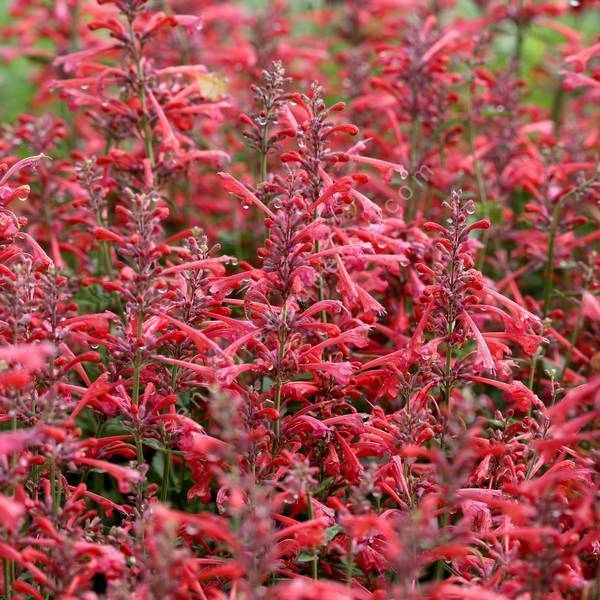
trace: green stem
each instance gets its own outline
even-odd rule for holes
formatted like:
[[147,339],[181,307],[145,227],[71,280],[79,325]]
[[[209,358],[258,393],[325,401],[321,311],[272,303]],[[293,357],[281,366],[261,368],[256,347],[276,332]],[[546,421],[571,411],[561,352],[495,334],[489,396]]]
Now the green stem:
[[[313,581],[318,579],[318,564],[319,558],[317,552],[315,552],[311,560],[311,572]],[[307,497],[308,511],[309,520],[314,520],[314,509],[312,499],[312,495],[308,489],[306,492]]]
[[554,130],[556,136],[559,133],[561,125],[563,108],[565,101],[566,94],[563,83],[563,76],[559,76],[553,99],[553,102],[551,112],[551,117],[554,124]]
[[[281,370],[281,364],[285,356],[285,346],[287,338],[287,328],[286,324],[287,318],[287,299],[284,298],[281,315],[281,322],[279,334],[278,372],[275,393],[275,408],[279,414],[281,404],[281,396],[283,381],[280,374]],[[280,417],[279,415],[275,423],[275,435],[277,440],[279,440],[280,434]]]
[[260,173],[261,181],[264,182],[267,180],[267,153],[266,149],[261,149],[260,164]]
[[60,476],[61,477],[60,469],[57,467],[55,459],[51,459],[50,464],[50,480],[51,488],[52,510],[52,514],[53,518],[57,518],[60,504],[61,496]]
[[131,52],[136,71],[137,80],[139,89],[139,98],[142,112],[140,121],[142,129],[143,138],[146,154],[153,170],[155,166],[155,161],[152,143],[152,138],[148,127],[147,110],[147,103],[145,85],[143,72],[141,64],[141,58],[136,45],[136,38],[133,26],[133,20],[129,20],[129,34],[131,42]]
[[[444,387],[446,406],[449,407],[451,398],[452,386],[451,378],[452,358],[453,347],[451,338],[455,327],[455,319],[451,305],[450,307],[449,305],[446,317],[447,326],[446,358],[444,376]],[[453,292],[455,287],[454,272],[455,256],[450,256],[449,275],[450,288]]]
[[[134,362],[134,369],[132,395],[132,405],[137,407],[139,405],[140,389],[140,380],[142,364],[142,352],[141,347],[137,347]],[[134,431],[134,437],[136,448],[136,453],[138,464],[140,465],[144,463],[143,448],[139,430]],[[137,338],[138,344],[141,342],[143,329],[143,315],[138,311],[137,320]]]
[[[15,413],[13,413],[11,417],[11,431],[16,431],[18,423],[17,422],[17,417]],[[11,468],[15,467],[17,463],[17,457],[16,453],[13,453],[11,457]]]
[[552,214],[551,228],[549,233],[547,255],[546,266],[544,280],[543,311],[544,318],[547,316],[551,308],[552,281],[555,244],[560,206],[560,202],[556,202]]
[[136,406],[139,404],[140,390],[140,379],[142,363],[142,351],[140,345],[143,334],[143,316],[140,311],[138,311],[137,318],[137,326],[136,339],[138,346],[135,353],[134,362],[133,384],[132,391],[132,404]]
[[529,375],[528,382],[528,389],[533,390],[534,383],[535,379],[535,375],[537,367],[537,364],[540,354],[539,348],[531,358],[531,362]]
[[140,465],[144,463],[143,447],[142,442],[141,436],[139,431],[135,431],[133,432],[136,450],[136,457],[138,465]]
[[80,1],[77,0],[74,5],[71,12],[71,21],[70,44],[70,52],[76,52],[79,48],[78,37],[80,13],[81,13]]
[[565,375],[571,361],[573,351],[581,330],[584,321],[583,300],[582,301],[582,305],[578,314],[575,326],[570,339],[570,344],[567,350],[562,368],[559,377],[559,381],[562,386]]
[[3,559],[4,573],[4,594],[6,599],[9,600],[12,598],[12,576],[11,578],[12,572],[11,561],[7,559]]
[[[479,198],[484,218],[489,218],[489,211],[486,188],[480,161],[476,153],[475,140],[475,128],[473,118],[473,95],[471,85],[468,88],[468,116],[467,131],[469,146],[473,161],[473,165]],[[483,231],[482,240],[483,246],[478,261],[477,270],[482,271],[484,267],[489,237],[489,228]]]
[[[109,243],[105,240],[101,240],[99,244],[98,264],[99,276],[107,275],[111,281],[114,278],[111,254]],[[98,206],[96,214],[96,218],[98,223],[101,227],[110,228],[109,219],[104,219],[101,206]],[[122,317],[124,314],[120,296],[117,296],[114,302],[114,304],[117,311]],[[111,140],[107,138],[104,154],[108,154],[111,144]],[[88,187],[88,192],[91,197],[93,197],[94,193],[92,189]]]
[[[446,353],[446,359],[444,375],[445,382],[444,383],[444,388],[446,404],[448,407],[450,402],[452,389],[451,379],[452,351],[452,347],[449,341],[448,343]],[[452,330],[451,330],[449,335],[452,335]]]
[[[418,155],[419,125],[419,120],[415,114],[412,117],[410,133],[410,164],[411,176],[414,177],[417,171]],[[411,222],[415,214],[415,210],[418,204],[418,198],[415,197],[418,191],[418,186],[414,186],[414,192],[410,197],[408,201],[406,216],[406,221],[408,225]],[[417,91],[413,88],[412,92],[413,96],[413,107],[416,106]]]
[[[107,421],[102,421],[98,419],[96,425],[94,436],[95,439],[98,440],[100,439],[103,433]],[[81,483],[87,483],[91,470],[90,468],[86,468],[82,476]]]
[[160,500],[163,504],[167,501],[170,480],[171,460],[171,453],[170,449],[166,448],[163,451],[163,458],[164,462],[161,486]]
[[134,374],[133,383],[132,400],[132,404],[136,406],[139,404],[140,390],[140,378],[142,362],[142,357],[141,350],[139,347],[136,351],[134,361]]
[[[325,298],[324,281],[322,273],[319,273],[318,280],[318,295],[319,301],[323,301]],[[316,255],[320,252],[320,243],[318,239],[314,243],[314,251]],[[323,323],[327,323],[327,312],[323,310],[321,313],[321,318]],[[313,214],[313,218],[316,220],[318,217],[318,213],[316,209]]]
[[354,560],[353,544],[353,540],[354,539],[350,538],[348,553],[346,557],[346,583],[348,587],[352,587],[353,580]]
[[[111,280],[113,279],[112,262],[110,255],[110,248],[106,240],[102,240],[100,243],[101,254],[100,256],[103,270],[103,274],[105,273],[109,276]],[[97,221],[101,227],[107,227],[107,223],[104,220],[99,207],[96,215]]]
[[101,256],[102,262],[103,274],[106,273],[109,277],[111,281],[113,278],[112,261],[110,257],[110,249],[106,240],[101,240]]
[[[279,414],[281,404],[281,392],[283,383],[280,378],[276,383],[275,396],[275,408]],[[277,419],[275,423],[275,434],[277,441],[280,436],[280,417],[278,413]]]
[[[445,562],[442,558],[436,562],[434,577],[435,581],[440,581],[444,579],[445,567]],[[440,524],[442,529],[444,529],[448,526],[449,522],[449,517],[448,513],[443,513],[440,517]]]
[[522,54],[524,42],[525,32],[525,27],[522,20],[522,16],[524,5],[524,0],[519,0],[518,15],[518,20],[516,24],[517,30],[516,35],[514,55],[513,59],[516,64],[517,75],[520,75]]
[[[553,266],[556,235],[558,226],[558,220],[561,202],[557,201],[553,209],[549,234],[546,263],[544,275],[543,308],[542,310],[543,318],[546,318],[551,308],[552,280],[554,271]],[[539,350],[532,356],[528,384],[529,389],[533,389],[538,361],[542,350]]]
[[537,460],[538,456],[537,452],[534,452],[531,459],[527,470],[525,480],[529,480],[532,474],[535,463]]
[[174,364],[171,376],[171,387],[173,391],[174,394],[176,389],[177,384],[177,380],[179,372],[179,366]]

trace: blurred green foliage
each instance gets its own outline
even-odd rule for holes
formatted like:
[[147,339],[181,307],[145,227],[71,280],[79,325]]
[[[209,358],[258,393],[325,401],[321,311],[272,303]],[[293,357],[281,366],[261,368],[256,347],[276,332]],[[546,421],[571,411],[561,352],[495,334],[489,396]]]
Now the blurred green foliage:
[[[9,64],[0,63],[0,122],[12,121],[17,114],[27,110],[34,86],[30,79],[32,67],[29,60],[25,58],[21,58]],[[0,28],[2,28],[10,21],[9,12],[11,0],[0,0]],[[3,39],[0,44],[4,44]]]

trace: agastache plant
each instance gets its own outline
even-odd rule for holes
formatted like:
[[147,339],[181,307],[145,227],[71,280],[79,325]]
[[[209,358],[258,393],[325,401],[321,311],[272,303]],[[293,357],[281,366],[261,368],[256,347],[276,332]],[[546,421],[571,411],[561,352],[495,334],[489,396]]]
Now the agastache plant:
[[0,597],[8,599],[250,600],[375,599],[590,600],[600,595],[598,513],[600,359],[598,121],[600,46],[592,35],[598,9],[591,2],[422,0],[255,3],[205,0],[35,0],[13,3],[0,31],[4,97],[0,149]]

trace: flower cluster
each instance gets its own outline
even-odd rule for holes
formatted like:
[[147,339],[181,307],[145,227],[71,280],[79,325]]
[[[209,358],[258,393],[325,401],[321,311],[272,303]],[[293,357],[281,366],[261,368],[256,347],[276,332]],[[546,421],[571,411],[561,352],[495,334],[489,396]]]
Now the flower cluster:
[[431,0],[243,3],[226,0],[31,0],[13,3],[8,22],[0,30],[3,78],[23,91],[18,113],[7,115],[0,131],[0,592],[6,600],[47,599],[360,600],[458,598],[521,600],[596,598],[600,592],[599,482],[600,306],[598,119],[600,46],[587,25],[600,17],[592,3],[551,0]]

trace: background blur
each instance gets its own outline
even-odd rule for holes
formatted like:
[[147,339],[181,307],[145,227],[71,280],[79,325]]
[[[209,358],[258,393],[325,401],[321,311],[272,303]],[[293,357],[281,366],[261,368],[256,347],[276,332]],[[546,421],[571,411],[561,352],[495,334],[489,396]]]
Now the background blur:
[[[0,121],[11,121],[17,113],[22,112],[32,93],[31,70],[36,68],[35,62],[30,59],[20,58],[10,64],[0,63],[0,92],[2,100],[0,104]],[[529,83],[537,65],[541,63],[551,47],[561,41],[561,36],[556,31],[534,24],[529,31],[524,43],[523,56],[524,64],[523,75]],[[578,30],[591,39],[600,35],[600,1],[581,0],[586,2],[587,9],[585,13],[572,13],[561,19],[565,24]],[[514,32],[507,29],[506,35],[498,37],[495,56],[499,63],[505,62],[512,52],[514,44]],[[288,0],[289,10],[298,14],[321,9],[329,3],[325,0]],[[478,12],[476,4],[471,0],[457,0],[454,12],[469,18],[474,17]],[[271,4],[273,0],[243,0],[238,3],[246,8],[249,13],[261,13]],[[529,101],[548,108],[552,98],[543,90],[538,90],[529,86]],[[11,22],[10,11],[11,5],[21,3],[22,0],[0,0],[0,27]],[[291,31],[292,35],[305,33],[306,22],[302,20],[292,21],[298,31]],[[579,0],[564,0],[565,4],[572,6]],[[451,20],[453,12],[445,11],[445,18]],[[2,40],[2,45],[15,43],[15,40]]]

